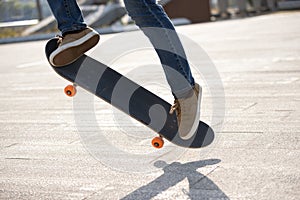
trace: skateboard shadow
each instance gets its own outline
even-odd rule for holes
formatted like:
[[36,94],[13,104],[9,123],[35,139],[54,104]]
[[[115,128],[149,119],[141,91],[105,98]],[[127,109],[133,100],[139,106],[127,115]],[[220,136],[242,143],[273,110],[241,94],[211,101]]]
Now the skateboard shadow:
[[178,162],[174,162],[168,165],[163,161],[158,161],[153,165],[164,170],[164,174],[148,184],[139,188],[121,199],[124,200],[134,200],[138,199],[149,200],[153,198],[164,191],[167,191],[170,187],[174,186],[180,182],[187,178],[189,185],[189,192],[182,188],[182,192],[189,197],[189,199],[224,199],[229,199],[214,182],[204,175],[198,172],[197,169],[204,167],[208,165],[212,165],[216,164],[221,161],[217,159],[208,159],[210,160],[199,161],[182,164]]

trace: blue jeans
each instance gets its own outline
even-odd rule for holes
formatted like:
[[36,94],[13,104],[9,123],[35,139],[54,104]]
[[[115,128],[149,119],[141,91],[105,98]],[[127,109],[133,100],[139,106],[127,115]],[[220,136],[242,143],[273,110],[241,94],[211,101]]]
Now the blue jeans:
[[[135,22],[136,24],[144,33],[148,37],[159,57],[165,73],[168,82],[171,88],[173,95],[178,98],[182,98],[187,96],[190,94],[195,83],[182,45],[173,25],[161,6],[156,3],[156,0],[124,0],[125,5],[128,13]],[[80,30],[86,27],[86,25],[83,19],[82,14],[77,4],[76,0],[48,0],[51,9],[58,23],[58,27],[62,34],[67,32]]]

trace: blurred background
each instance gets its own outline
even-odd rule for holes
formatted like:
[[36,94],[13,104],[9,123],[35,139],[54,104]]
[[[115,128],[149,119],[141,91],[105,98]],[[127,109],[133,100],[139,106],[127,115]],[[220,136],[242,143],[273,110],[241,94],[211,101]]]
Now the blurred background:
[[[221,20],[227,20],[248,17],[252,17],[282,10],[291,10],[300,8],[300,0],[200,0],[160,0],[159,2],[164,8],[173,21],[175,25],[179,25],[192,23],[211,22]],[[29,36],[53,33],[58,33],[55,20],[51,13],[47,0],[0,0],[0,39]],[[86,21],[91,26],[97,29],[100,33],[115,32],[122,31],[126,27],[134,24],[127,15],[122,1],[118,0],[78,0]]]

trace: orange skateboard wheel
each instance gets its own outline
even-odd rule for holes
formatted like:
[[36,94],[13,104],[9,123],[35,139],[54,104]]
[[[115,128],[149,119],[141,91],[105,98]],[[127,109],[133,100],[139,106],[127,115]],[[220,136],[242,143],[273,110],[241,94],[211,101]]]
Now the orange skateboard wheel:
[[76,94],[76,87],[73,85],[69,85],[65,87],[64,91],[67,96],[72,97]]
[[156,148],[162,148],[164,144],[163,138],[161,137],[156,137],[154,138],[153,138],[152,142],[152,146]]

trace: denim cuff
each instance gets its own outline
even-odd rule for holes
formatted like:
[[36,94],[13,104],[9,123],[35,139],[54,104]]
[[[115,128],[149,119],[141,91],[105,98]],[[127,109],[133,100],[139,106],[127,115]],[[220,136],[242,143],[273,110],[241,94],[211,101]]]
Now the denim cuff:
[[179,90],[181,91],[172,92],[173,96],[178,99],[187,98],[191,97],[194,93],[194,85],[185,89]]
[[87,26],[86,24],[79,24],[81,25],[77,25],[66,28],[63,28],[61,31],[62,36],[63,36],[69,33],[75,33],[83,30],[88,27]]

